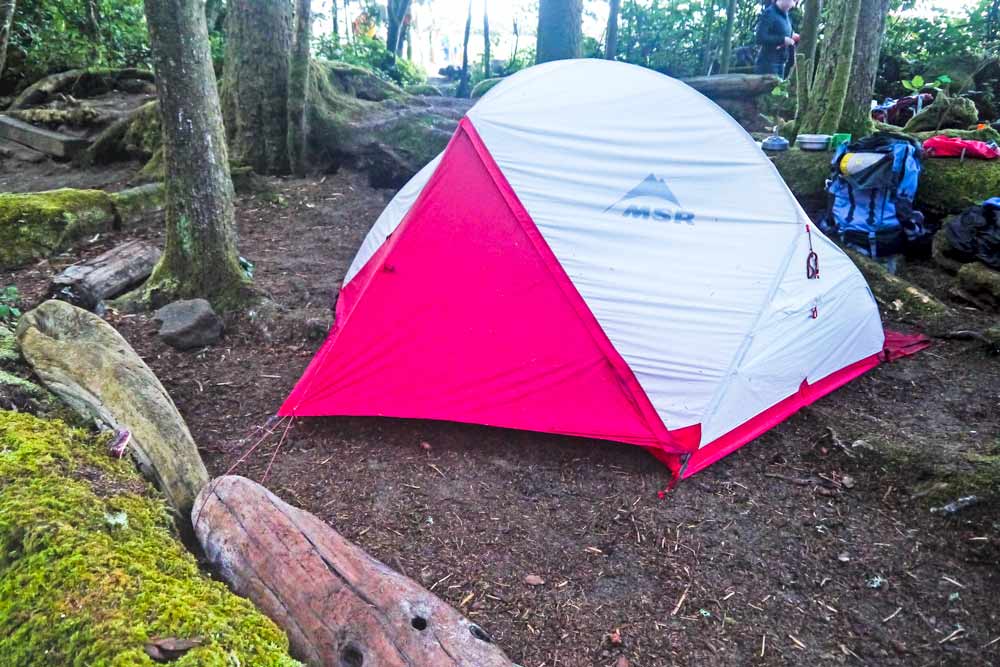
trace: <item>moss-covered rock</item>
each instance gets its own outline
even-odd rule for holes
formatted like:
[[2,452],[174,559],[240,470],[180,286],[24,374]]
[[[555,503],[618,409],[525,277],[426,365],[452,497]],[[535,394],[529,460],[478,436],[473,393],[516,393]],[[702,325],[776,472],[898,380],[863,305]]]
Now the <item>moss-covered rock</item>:
[[161,122],[158,103],[154,101],[146,104],[141,107],[132,115],[132,119],[124,135],[124,149],[128,155],[149,158],[161,147]]
[[963,130],[953,129],[948,129],[937,131],[914,132],[913,136],[922,142],[932,137],[941,135],[956,138],[975,141],[990,142],[1000,142],[1000,132],[991,127],[987,126],[982,129]]
[[144,647],[153,637],[200,638],[203,642],[172,663],[178,667],[253,665],[292,667],[299,664],[287,655],[288,643],[282,632],[249,604],[200,572],[194,559],[174,538],[165,505],[133,471],[128,461],[109,458],[101,440],[56,421],[46,421],[22,413],[0,412],[0,654],[9,665],[63,665],[154,666]]
[[904,127],[904,132],[909,133],[947,129],[966,129],[978,121],[978,112],[973,101],[964,97],[949,97],[941,91],[936,97],[934,102],[910,119]]
[[474,86],[470,94],[471,99],[478,99],[484,95],[503,80],[503,77],[495,77],[493,78],[483,79]]
[[110,196],[103,191],[89,190],[60,189],[46,192],[19,194],[0,194],[0,268],[17,266],[70,247],[75,242],[89,235],[114,229],[116,220],[115,211]]
[[963,291],[978,303],[996,310],[1000,310],[1000,271],[993,270],[980,262],[972,262],[962,266],[957,273],[959,285]]
[[[1000,192],[1000,160],[965,160],[938,158],[924,160],[915,202],[916,208],[933,217],[941,217],[962,211]],[[795,197],[807,208],[817,209],[822,207],[826,199],[824,188],[829,172],[832,153],[803,151],[795,148],[769,156]]]

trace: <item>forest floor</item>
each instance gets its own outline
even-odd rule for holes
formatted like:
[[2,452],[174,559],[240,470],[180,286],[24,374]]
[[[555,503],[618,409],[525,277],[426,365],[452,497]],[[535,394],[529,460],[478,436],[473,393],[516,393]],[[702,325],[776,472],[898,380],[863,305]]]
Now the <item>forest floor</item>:
[[[985,500],[952,516],[930,508],[963,495],[960,476],[941,482],[937,466],[1000,453],[1000,361],[974,342],[940,340],[924,353],[880,367],[861,377],[659,498],[670,477],[664,467],[639,448],[581,439],[449,423],[371,418],[304,419],[294,425],[265,482],[277,495],[319,516],[384,562],[424,584],[490,632],[511,658],[525,667],[709,665],[1000,665],[1000,521],[994,501]],[[239,196],[240,251],[256,265],[255,284],[285,310],[230,317],[223,343],[195,353],[176,352],[159,341],[149,315],[109,317],[158,375],[191,428],[213,475],[229,470],[287,395],[325,336],[331,300],[359,244],[392,193],[370,189],[362,175],[346,171],[320,179],[269,181],[281,196]],[[136,236],[162,242],[162,227],[157,225],[98,240],[80,252],[0,275],[0,285],[17,283],[29,305],[42,299],[48,279],[61,266]],[[261,481],[275,452],[272,441],[233,472]],[[527,585],[528,574],[542,578],[543,585]]]

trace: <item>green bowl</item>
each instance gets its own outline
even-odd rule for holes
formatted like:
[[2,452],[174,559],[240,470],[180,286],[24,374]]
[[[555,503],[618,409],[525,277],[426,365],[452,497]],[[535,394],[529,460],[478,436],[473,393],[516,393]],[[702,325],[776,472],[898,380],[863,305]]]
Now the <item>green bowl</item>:
[[848,143],[852,140],[852,135],[849,133],[839,133],[832,135],[830,146],[833,150],[843,144]]

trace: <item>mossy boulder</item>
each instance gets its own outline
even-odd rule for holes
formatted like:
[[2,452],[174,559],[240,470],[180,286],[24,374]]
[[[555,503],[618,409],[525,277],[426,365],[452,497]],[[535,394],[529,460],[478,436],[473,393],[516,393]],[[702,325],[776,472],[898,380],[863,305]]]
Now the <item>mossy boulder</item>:
[[62,189],[44,192],[19,194],[0,194],[0,268],[12,268],[68,248],[84,237],[114,229],[116,221],[115,209],[108,193],[96,190]]
[[967,129],[978,121],[978,112],[973,101],[964,97],[950,97],[942,92],[937,95],[934,102],[910,119],[902,130],[907,133],[912,133],[928,131],[936,131],[944,129]]
[[199,571],[196,561],[172,535],[170,517],[162,500],[136,474],[128,461],[111,458],[106,452],[106,441],[58,421],[47,421],[22,413],[0,411],[0,654],[5,665],[66,665],[151,666],[155,664],[145,648],[152,638],[200,639],[200,643],[172,663],[178,667],[223,667],[241,665],[295,667],[285,635],[249,603]]
[[483,79],[474,86],[470,94],[471,99],[478,99],[487,93],[504,79],[503,77],[495,77],[493,78]]
[[957,273],[959,287],[976,302],[994,310],[1000,310],[1000,272],[992,269],[980,262],[972,262],[962,266]]
[[[940,158],[930,158],[924,160],[915,202],[916,208],[933,217],[941,217],[960,212],[1000,192],[1000,160],[964,160]],[[825,181],[829,175],[832,153],[804,151],[794,148],[781,153],[768,154],[789,188],[804,207],[814,210],[822,208],[826,202]]]

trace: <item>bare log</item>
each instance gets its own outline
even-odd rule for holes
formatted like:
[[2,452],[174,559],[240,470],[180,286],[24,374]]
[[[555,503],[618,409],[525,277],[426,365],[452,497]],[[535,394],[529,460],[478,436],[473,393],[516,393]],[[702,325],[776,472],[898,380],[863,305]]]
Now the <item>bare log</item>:
[[68,267],[53,279],[49,289],[50,298],[57,298],[92,311],[100,301],[115,297],[138,285],[149,276],[160,256],[160,249],[137,240],[128,242],[94,258]]
[[769,94],[781,81],[779,77],[772,75],[740,74],[725,74],[727,75],[706,76],[686,78],[680,80],[714,101],[720,98],[737,98],[754,97],[765,94]]
[[224,476],[207,485],[197,497],[192,516],[196,534],[210,562],[237,593],[248,598],[288,634],[293,655],[312,665],[377,665],[381,667],[449,667],[511,667],[511,663],[486,632],[419,585],[378,562],[313,515],[286,504],[257,483],[239,476]]
[[21,109],[46,103],[56,93],[65,92],[81,98],[89,94],[106,92],[113,89],[120,79],[136,79],[150,82],[154,81],[154,76],[150,71],[129,68],[125,69],[74,69],[48,76],[26,88],[10,105],[9,110]]

